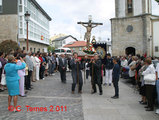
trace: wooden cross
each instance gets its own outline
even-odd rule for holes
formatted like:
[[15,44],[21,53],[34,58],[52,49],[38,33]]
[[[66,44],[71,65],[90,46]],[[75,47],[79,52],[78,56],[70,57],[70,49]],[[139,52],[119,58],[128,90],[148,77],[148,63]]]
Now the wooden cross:
[[103,23],[96,23],[92,22],[92,20],[87,21],[89,22],[77,22],[77,24],[80,24],[85,27],[87,31],[86,32],[84,38],[84,40],[87,40],[87,48],[89,48],[90,41],[92,28],[94,28],[98,26],[99,25],[103,25]]

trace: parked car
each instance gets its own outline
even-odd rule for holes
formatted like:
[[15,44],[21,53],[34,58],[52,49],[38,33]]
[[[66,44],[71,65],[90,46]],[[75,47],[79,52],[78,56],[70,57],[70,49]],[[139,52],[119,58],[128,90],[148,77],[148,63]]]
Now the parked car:
[[57,48],[59,49],[55,49],[55,53],[58,55],[64,54],[69,55],[73,54],[72,53],[71,49],[69,48]]

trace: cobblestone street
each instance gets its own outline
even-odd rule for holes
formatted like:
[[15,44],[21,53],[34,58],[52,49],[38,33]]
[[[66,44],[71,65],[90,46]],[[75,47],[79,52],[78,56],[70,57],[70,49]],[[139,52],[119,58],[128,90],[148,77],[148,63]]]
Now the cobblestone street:
[[[18,96],[18,105],[20,105],[22,110],[21,112],[9,112],[7,109],[7,91],[0,93],[0,120],[23,120],[21,119],[28,120],[158,120],[159,116],[154,113],[156,112],[146,112],[143,106],[138,103],[140,97],[137,92],[134,92],[134,89],[125,83],[125,80],[120,80],[120,93],[120,97],[117,101],[110,98],[114,93],[113,86],[103,87],[104,94],[100,97],[98,93],[93,95],[90,94],[91,88],[90,81],[86,81],[83,88],[83,95],[78,94],[76,89],[76,94],[72,95],[71,92],[71,87],[72,79],[70,73],[67,73],[67,84],[62,84],[60,81],[59,73],[56,73],[56,75],[47,77],[45,80],[41,80],[34,83],[33,84],[34,89],[28,92],[27,97],[23,98]],[[29,108],[28,111],[26,105],[28,105],[31,107],[46,107],[48,111],[42,111],[36,112],[38,111],[31,112]],[[53,113],[51,110],[51,105],[54,106]],[[67,110],[64,109],[66,105]]]
[[[18,103],[21,107],[22,111],[17,113],[12,112],[8,112],[7,107],[7,92],[0,93],[0,120],[23,120],[21,119],[28,120],[83,120],[82,101],[81,95],[77,94],[73,95],[71,93],[71,86],[72,80],[70,74],[67,74],[67,84],[63,84],[60,82],[59,73],[56,73],[56,75],[47,77],[45,80],[41,80],[34,83],[33,84],[33,88],[35,88],[28,92],[27,97],[23,98],[22,97],[18,97]],[[38,111],[40,112],[30,112],[29,108],[28,111],[26,105],[28,105],[31,107],[47,107],[47,112],[43,111],[44,112]],[[67,107],[67,112],[64,107],[63,111],[58,109],[63,107],[65,106]],[[54,107],[53,112],[49,112],[52,108],[49,106],[53,105]]]

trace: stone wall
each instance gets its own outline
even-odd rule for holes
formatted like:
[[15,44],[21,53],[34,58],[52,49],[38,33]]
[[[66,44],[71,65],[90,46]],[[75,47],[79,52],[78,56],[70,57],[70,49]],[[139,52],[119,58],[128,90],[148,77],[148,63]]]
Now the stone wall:
[[[112,55],[114,56],[125,55],[125,49],[128,47],[134,47],[136,50],[136,54],[141,54],[141,55],[145,53],[146,51],[149,55],[149,50],[148,39],[151,34],[151,21],[150,19],[151,15],[142,15],[140,16],[124,18],[117,18],[111,19],[111,25],[112,31],[111,36],[112,34]],[[128,32],[127,29],[128,25],[129,25],[133,26],[133,30],[132,32]]]
[[18,30],[18,15],[0,15],[0,42],[4,41],[5,40],[12,40],[17,42]]
[[[36,52],[40,50],[40,52],[46,52],[46,51],[48,47],[48,45],[37,43],[38,42],[29,41],[29,45],[27,46],[29,46],[29,51]],[[18,40],[20,41],[20,47],[23,51],[23,47],[25,47],[25,51],[27,49],[26,46],[26,41],[23,39]],[[31,47],[32,49],[31,51],[30,49]],[[34,51],[34,49],[35,49],[35,50]]]

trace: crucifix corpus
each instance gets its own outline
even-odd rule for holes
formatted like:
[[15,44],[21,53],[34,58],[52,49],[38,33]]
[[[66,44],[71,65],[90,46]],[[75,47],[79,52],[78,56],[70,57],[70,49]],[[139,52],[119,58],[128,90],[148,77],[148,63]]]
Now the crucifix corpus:
[[87,40],[87,48],[89,48],[90,41],[92,28],[94,28],[98,26],[99,25],[103,25],[103,23],[96,23],[92,22],[92,17],[93,16],[89,15],[89,21],[87,22],[77,22],[77,24],[80,24],[86,28],[86,32],[84,38],[84,40]]

